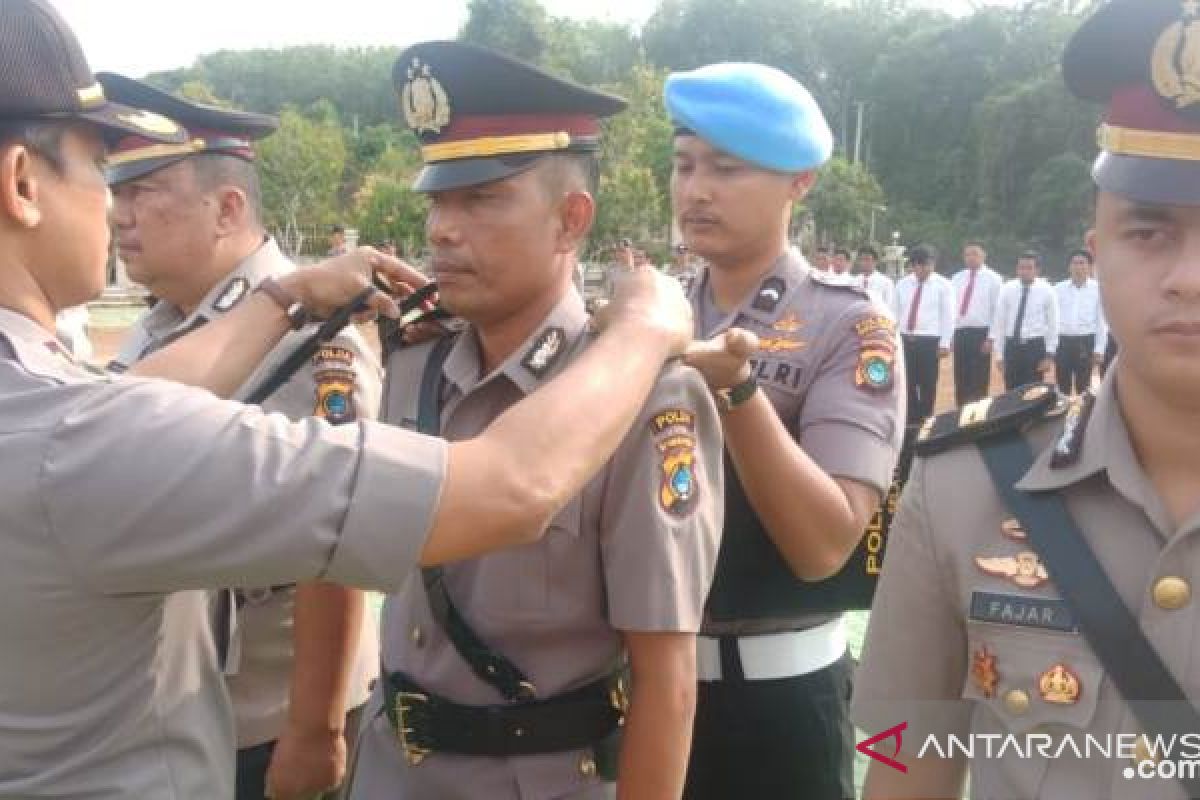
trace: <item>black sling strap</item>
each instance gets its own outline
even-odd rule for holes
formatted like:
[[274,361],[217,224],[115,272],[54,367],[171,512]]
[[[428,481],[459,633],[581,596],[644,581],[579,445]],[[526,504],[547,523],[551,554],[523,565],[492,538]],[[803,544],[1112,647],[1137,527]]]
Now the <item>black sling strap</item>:
[[[1049,574],[1076,617],[1081,632],[1148,735],[1178,736],[1200,733],[1200,715],[1145,636],[1135,617],[1123,602],[1057,492],[1024,492],[1015,487],[1034,462],[1033,452],[1020,433],[1010,432],[978,444],[996,489],[1027,532],[1028,540],[1046,563]],[[1176,771],[1190,798],[1200,798],[1200,778],[1185,769]]]
[[[446,634],[457,651],[479,678],[494,688],[510,703],[532,701],[536,695],[534,686],[523,672],[505,657],[489,648],[477,635],[454,605],[449,595],[442,567],[422,568],[422,577],[433,617]],[[419,389],[417,427],[422,434],[440,436],[441,420],[442,369],[455,340],[451,337],[443,337],[435,343],[424,368]]]

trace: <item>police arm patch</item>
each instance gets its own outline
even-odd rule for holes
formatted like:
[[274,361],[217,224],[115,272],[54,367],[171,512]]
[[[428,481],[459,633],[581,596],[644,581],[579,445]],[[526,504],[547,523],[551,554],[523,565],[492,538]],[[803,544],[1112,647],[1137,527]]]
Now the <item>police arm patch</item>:
[[890,390],[894,382],[895,342],[895,324],[889,317],[882,315],[872,315],[860,319],[854,326],[859,348],[859,357],[854,376],[854,383],[857,388],[867,391],[878,392]]
[[674,517],[687,517],[697,507],[700,488],[696,468],[696,418],[692,411],[680,408],[668,408],[657,412],[651,416],[650,426],[659,460],[659,472],[660,480],[658,492],[659,504],[665,512]]
[[353,351],[334,345],[326,345],[321,347],[313,358],[314,375],[316,383],[316,399],[314,415],[336,425],[355,421],[357,417],[354,395],[356,380]]

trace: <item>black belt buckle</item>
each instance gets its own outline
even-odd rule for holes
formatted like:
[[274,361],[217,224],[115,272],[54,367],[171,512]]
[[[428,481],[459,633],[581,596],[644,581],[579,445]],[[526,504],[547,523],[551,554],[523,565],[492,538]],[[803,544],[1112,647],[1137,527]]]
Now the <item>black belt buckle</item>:
[[425,738],[424,733],[429,723],[429,711],[431,704],[428,695],[415,692],[396,692],[395,701],[396,732],[400,747],[409,765],[414,767],[420,765],[433,750],[432,743]]

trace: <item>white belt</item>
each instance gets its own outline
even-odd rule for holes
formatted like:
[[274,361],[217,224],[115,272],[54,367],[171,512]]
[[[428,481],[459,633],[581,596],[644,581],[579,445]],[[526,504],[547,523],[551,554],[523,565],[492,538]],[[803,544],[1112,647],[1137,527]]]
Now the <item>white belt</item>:
[[[829,667],[843,656],[847,648],[847,638],[844,619],[840,617],[807,630],[737,637],[737,644],[745,680],[770,680],[804,675]],[[699,681],[720,681],[722,675],[718,638],[702,635],[697,637],[697,675]]]

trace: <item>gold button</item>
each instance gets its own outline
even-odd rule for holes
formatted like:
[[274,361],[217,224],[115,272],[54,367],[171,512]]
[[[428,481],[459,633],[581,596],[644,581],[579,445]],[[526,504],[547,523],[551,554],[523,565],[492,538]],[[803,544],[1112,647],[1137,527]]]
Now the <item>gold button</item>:
[[579,766],[579,770],[581,774],[587,777],[592,777],[596,775],[597,769],[595,761],[589,757],[585,757],[580,760]]
[[421,648],[424,646],[424,634],[422,630],[419,626],[414,626],[410,635],[411,640],[416,647]]
[[1187,605],[1190,599],[1190,585],[1183,579],[1176,576],[1169,576],[1159,579],[1153,586],[1153,598],[1156,605],[1165,610],[1177,610]]
[[1148,761],[1152,763],[1157,761],[1150,747],[1149,739],[1143,734],[1137,738],[1134,751],[1134,758],[1135,762],[1140,763]]
[[1004,701],[1005,707],[1010,714],[1015,715],[1023,715],[1030,709],[1030,700],[1029,696],[1025,691],[1018,689],[1014,689],[1009,691],[1005,696]]

